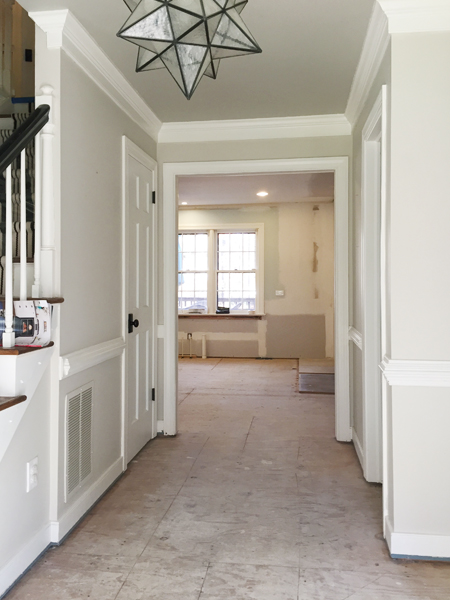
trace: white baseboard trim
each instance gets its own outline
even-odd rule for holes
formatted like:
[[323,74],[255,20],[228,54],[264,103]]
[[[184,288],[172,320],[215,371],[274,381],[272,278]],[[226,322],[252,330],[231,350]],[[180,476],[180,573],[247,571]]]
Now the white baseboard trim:
[[51,542],[51,527],[49,523],[43,528],[4,566],[0,570],[0,598],[47,548]]
[[86,513],[123,472],[123,460],[121,456],[109,468],[82,496],[77,499],[59,521],[51,522],[51,543],[59,543],[71,530]]
[[157,433],[164,433],[164,421],[162,420],[158,420],[157,423]]
[[359,460],[362,468],[364,471],[364,454],[363,447],[360,441],[355,429],[353,427],[352,429],[352,440]]
[[417,560],[450,560],[450,536],[440,535],[415,534],[407,533],[398,533],[394,532],[390,520],[386,519],[385,529],[386,535],[386,539],[390,553],[393,558],[413,558]]

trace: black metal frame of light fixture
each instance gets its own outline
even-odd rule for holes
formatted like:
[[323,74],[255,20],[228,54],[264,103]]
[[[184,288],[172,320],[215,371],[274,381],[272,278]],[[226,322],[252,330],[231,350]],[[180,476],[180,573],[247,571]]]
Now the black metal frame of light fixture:
[[[136,68],[138,72],[167,68],[187,99],[191,98],[203,75],[216,79],[220,60],[240,55],[260,53],[261,49],[240,18],[240,14],[249,0],[185,0],[189,3],[196,2],[202,13],[182,6],[184,0],[152,0],[153,9],[140,15],[133,23],[132,19],[133,15],[142,3],[147,4],[148,0],[123,0],[132,13],[117,35],[139,47]],[[129,35],[131,30],[157,12],[164,9],[170,31],[170,36],[152,37],[144,37],[136,35]],[[224,22],[224,16],[243,38],[239,42],[236,38],[234,46],[230,43],[215,41],[220,27]],[[176,36],[172,13],[170,9],[176,10],[189,17],[199,19]],[[181,51],[183,47],[205,49],[203,53],[199,53],[197,58],[188,63],[182,63]],[[186,67],[190,64],[198,67],[194,77],[188,82],[186,78]],[[204,36],[203,43],[193,41],[190,35],[197,30]],[[207,23],[213,19],[217,22],[212,30]],[[213,10],[205,10],[205,3],[209,4],[209,9],[215,5]],[[179,70],[179,79],[173,74]],[[235,10],[238,18],[230,13]],[[158,44],[167,46],[158,49]],[[170,64],[174,65],[171,71]],[[173,63],[176,58],[177,64]]]

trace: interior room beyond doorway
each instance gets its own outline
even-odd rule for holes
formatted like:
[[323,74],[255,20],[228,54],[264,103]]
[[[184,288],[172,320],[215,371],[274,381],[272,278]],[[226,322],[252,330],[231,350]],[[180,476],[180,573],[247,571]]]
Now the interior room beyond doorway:
[[178,182],[179,232],[178,241],[178,324],[179,354],[214,357],[322,359],[334,357],[334,175],[330,172],[275,173],[179,177]]

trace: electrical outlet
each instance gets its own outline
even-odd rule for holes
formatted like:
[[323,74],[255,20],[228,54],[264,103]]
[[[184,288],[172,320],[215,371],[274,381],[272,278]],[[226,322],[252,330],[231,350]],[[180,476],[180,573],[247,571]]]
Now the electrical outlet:
[[284,290],[276,290],[275,293],[276,296],[284,296],[285,294]]
[[191,340],[193,336],[192,337],[192,333],[187,333],[187,339],[190,340]]
[[38,457],[35,457],[33,460],[27,463],[27,487],[26,491],[29,492],[38,485]]

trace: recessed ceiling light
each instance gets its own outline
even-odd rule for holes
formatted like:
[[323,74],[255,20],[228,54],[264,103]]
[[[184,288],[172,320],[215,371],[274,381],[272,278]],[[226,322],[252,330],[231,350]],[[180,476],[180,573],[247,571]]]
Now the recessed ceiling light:
[[264,191],[261,191],[257,193],[257,196],[261,197],[265,197],[268,196],[268,192]]
[[189,203],[185,202],[180,203],[183,205],[187,205]]

